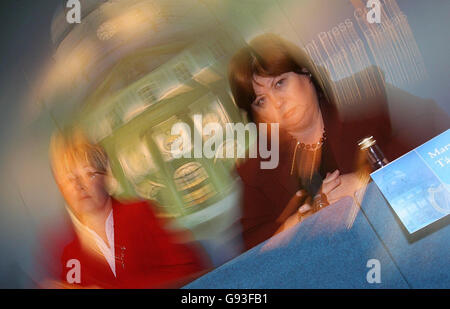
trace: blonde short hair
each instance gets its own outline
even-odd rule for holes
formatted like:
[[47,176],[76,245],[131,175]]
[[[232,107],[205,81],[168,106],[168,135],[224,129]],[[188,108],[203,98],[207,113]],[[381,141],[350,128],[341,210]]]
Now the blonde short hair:
[[50,144],[50,157],[52,168],[54,172],[59,171],[69,172],[77,164],[83,163],[93,167],[100,172],[106,173],[108,162],[107,156],[103,148],[96,144],[92,143],[81,129],[75,128],[68,128],[63,131],[58,131],[53,134]]

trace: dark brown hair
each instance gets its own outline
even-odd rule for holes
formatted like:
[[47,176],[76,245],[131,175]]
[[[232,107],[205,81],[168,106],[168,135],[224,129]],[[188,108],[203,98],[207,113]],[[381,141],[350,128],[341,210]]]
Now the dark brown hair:
[[328,95],[325,91],[324,82],[319,77],[319,68],[314,65],[310,58],[303,50],[292,43],[274,34],[264,34],[255,38],[246,46],[240,49],[233,57],[230,62],[228,69],[228,78],[231,90],[237,105],[248,113],[248,118],[253,121],[251,106],[256,97],[253,87],[253,81],[254,75],[266,77],[273,77],[289,72],[294,72],[299,74],[303,74],[302,69],[308,70],[312,76],[312,80],[319,98],[324,96],[328,99]]

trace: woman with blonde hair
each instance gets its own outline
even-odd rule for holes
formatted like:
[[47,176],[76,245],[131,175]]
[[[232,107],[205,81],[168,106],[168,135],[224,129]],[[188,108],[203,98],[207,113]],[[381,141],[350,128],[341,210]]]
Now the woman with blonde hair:
[[152,203],[141,201],[122,203],[110,196],[105,187],[108,168],[107,155],[101,147],[90,142],[80,130],[72,129],[62,133],[56,133],[52,139],[50,151],[53,173],[58,186],[66,202],[73,226],[72,240],[65,245],[61,259],[60,283],[65,287],[142,288],[178,287],[201,274],[207,264],[198,247],[179,243],[179,239],[165,229],[161,221],[154,215]]

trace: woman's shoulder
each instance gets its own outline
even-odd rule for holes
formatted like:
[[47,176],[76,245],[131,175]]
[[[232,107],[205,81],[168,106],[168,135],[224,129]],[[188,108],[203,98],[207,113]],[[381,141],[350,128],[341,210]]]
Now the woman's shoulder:
[[261,160],[258,158],[249,158],[236,165],[236,170],[240,177],[244,183],[250,185],[257,186],[258,182],[258,178],[259,179],[263,176],[260,170],[260,166]]
[[155,218],[154,209],[156,204],[154,202],[146,200],[137,200],[139,199],[134,200],[120,201],[113,198],[113,209],[115,217],[119,217],[123,218],[124,217],[129,218],[135,221],[140,219],[147,218],[145,219],[151,218]]
[[387,94],[391,121],[392,125],[393,135],[398,139],[409,145],[411,149],[420,145],[449,128],[450,118],[447,112],[431,99],[422,98],[389,84],[386,84]]
[[432,100],[419,97],[386,82],[383,71],[375,66],[371,66],[335,83],[337,89],[345,89],[345,85],[353,85],[354,91],[360,99],[354,104],[343,104],[348,107],[339,106],[337,121],[330,121],[330,126],[338,127],[336,135],[341,142],[337,143],[342,147],[342,137],[350,141],[353,146],[357,139],[366,135],[372,135],[384,146],[388,156],[394,159],[414,148],[447,129],[449,121],[448,115]]
[[345,102],[336,102],[339,109],[338,113],[341,120],[343,122],[351,123],[364,121],[364,119],[378,117],[381,115],[387,115],[389,112],[386,88],[385,76],[383,71],[376,66],[370,66],[358,72],[357,72],[350,76],[339,80],[335,84],[335,88],[339,91],[345,94]]

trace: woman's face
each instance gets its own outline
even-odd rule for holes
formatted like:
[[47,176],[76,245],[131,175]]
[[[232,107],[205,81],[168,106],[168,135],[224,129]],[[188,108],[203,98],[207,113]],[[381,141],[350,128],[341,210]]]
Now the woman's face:
[[257,122],[272,123],[279,123],[281,129],[285,130],[289,133],[296,132],[305,128],[313,121],[313,115],[318,112],[318,100],[315,88],[309,76],[291,72],[287,72],[275,77],[265,77],[254,75],[253,84],[256,98],[252,105],[253,116]]
[[61,169],[55,173],[58,185],[67,203],[72,209],[73,211],[81,216],[101,210],[107,202],[109,195],[105,188],[105,177],[104,173],[99,172],[93,167],[88,164],[78,162],[72,165],[71,170]]

